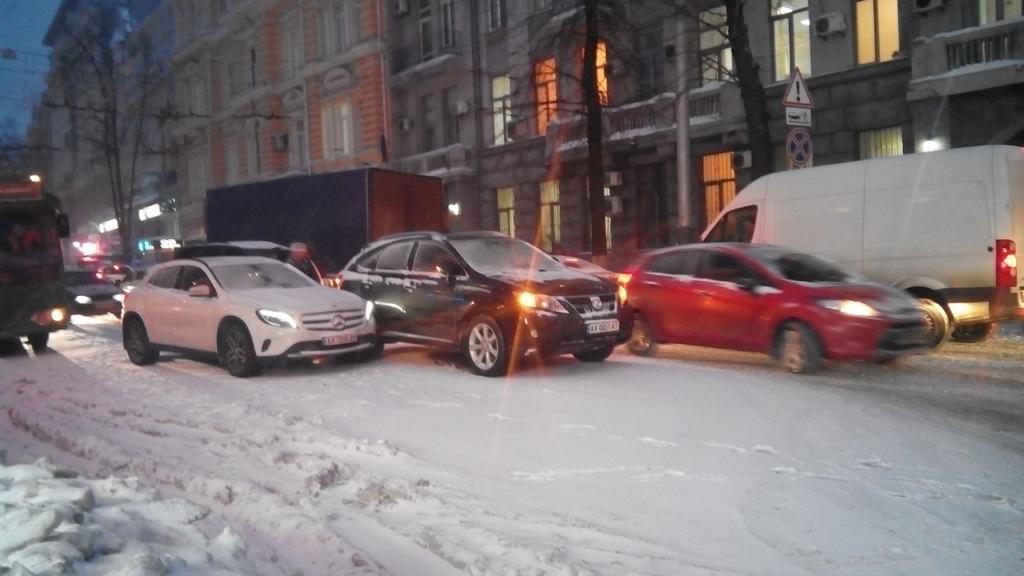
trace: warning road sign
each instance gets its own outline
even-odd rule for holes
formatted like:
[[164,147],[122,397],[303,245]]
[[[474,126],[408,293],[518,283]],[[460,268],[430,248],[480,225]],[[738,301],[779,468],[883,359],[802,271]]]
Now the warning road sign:
[[783,103],[785,107],[813,108],[814,104],[805,82],[798,68],[794,68],[790,81],[785,92]]
[[788,157],[794,166],[800,168],[808,166],[810,164],[813,154],[812,142],[810,133],[804,128],[797,127],[791,129],[787,137],[786,146],[786,152]]

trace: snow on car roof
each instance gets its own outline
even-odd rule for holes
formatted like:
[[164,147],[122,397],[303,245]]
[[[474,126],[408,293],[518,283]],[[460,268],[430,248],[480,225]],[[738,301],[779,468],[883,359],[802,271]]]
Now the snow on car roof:
[[281,261],[276,259],[262,256],[210,256],[206,257],[200,257],[188,259],[173,260],[166,264],[171,264],[182,265],[190,262],[199,261],[204,263],[211,267],[225,266],[230,265],[268,263],[281,264]]

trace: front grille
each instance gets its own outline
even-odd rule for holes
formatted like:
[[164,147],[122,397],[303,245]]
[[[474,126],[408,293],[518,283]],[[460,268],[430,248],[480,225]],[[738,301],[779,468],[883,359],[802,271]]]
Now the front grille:
[[91,296],[91,299],[95,302],[106,301],[114,299],[112,294],[104,294],[106,295],[101,295]]
[[[585,317],[595,316],[612,315],[617,313],[617,300],[614,294],[602,294],[598,295],[574,296],[564,298],[576,312]],[[594,298],[600,299],[600,306],[595,306]]]
[[301,323],[307,329],[315,331],[335,331],[355,328],[361,326],[366,322],[363,310],[345,310],[341,311],[331,311],[306,314],[301,316]]

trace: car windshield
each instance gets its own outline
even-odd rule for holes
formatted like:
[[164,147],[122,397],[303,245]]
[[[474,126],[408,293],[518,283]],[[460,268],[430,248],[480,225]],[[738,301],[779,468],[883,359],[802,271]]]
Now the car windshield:
[[772,248],[751,249],[750,254],[756,259],[773,270],[785,279],[796,282],[815,283],[841,283],[856,280],[853,275],[826,261],[812,255]]
[[315,284],[307,277],[284,264],[262,263],[235,264],[215,266],[212,269],[219,282],[227,289],[240,291],[273,288],[304,288]]
[[109,282],[101,276],[97,276],[97,273],[90,271],[67,271],[65,274],[65,284],[69,286],[104,285],[109,285]]
[[497,272],[513,270],[524,270],[543,271],[564,269],[562,265],[548,255],[527,243],[516,239],[496,237],[456,239],[450,242],[471,267],[482,272]]

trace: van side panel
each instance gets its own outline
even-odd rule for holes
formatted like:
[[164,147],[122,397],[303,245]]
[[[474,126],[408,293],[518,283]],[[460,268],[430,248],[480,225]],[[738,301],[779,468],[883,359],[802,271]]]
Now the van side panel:
[[771,216],[767,242],[805,251],[827,258],[852,271],[862,272],[863,200],[864,162],[854,162],[827,166],[806,171],[797,170],[774,174],[769,184],[769,211]]

